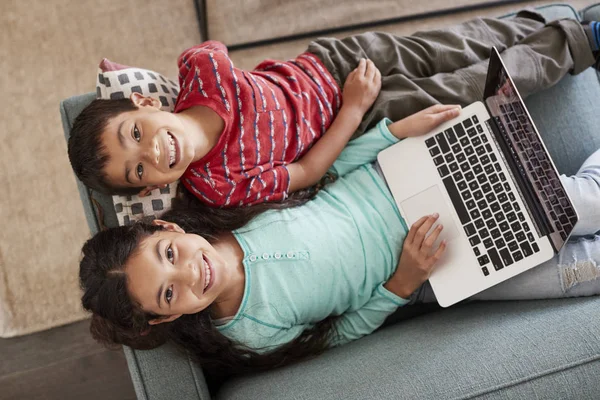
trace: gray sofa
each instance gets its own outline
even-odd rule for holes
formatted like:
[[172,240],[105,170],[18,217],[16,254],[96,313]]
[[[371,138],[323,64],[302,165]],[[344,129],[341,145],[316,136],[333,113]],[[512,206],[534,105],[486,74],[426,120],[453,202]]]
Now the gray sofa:
[[[348,345],[328,351],[320,357],[273,371],[230,379],[212,396],[218,399],[530,399],[600,399],[600,297],[557,300],[468,303],[445,309],[427,307],[417,310],[420,315],[407,319],[405,314],[399,314],[376,333]],[[573,173],[592,150],[600,148],[600,85],[594,69],[590,69],[576,77],[568,76],[555,87],[528,99],[527,104],[560,171],[567,174]],[[124,348],[138,399],[211,399],[201,368],[168,345],[148,352]],[[96,232],[100,227],[93,203],[97,202],[105,210],[104,225],[116,225],[116,217],[107,211],[112,209],[110,198],[90,192],[79,183],[80,194],[86,210],[91,231]],[[91,93],[67,99],[60,104],[66,138],[68,137],[73,119],[95,95]],[[580,16],[568,5],[550,5],[539,9],[548,19]],[[581,11],[583,19],[600,20],[599,5]]]

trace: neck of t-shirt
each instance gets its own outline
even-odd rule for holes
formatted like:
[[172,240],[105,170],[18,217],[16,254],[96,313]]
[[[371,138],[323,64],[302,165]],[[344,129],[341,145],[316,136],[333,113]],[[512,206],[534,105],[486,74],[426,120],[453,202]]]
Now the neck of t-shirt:
[[218,143],[226,126],[220,115],[208,107],[202,106],[194,106],[177,114],[180,118],[185,128],[196,140],[195,144],[196,148],[195,155],[193,162],[196,162],[208,154]]

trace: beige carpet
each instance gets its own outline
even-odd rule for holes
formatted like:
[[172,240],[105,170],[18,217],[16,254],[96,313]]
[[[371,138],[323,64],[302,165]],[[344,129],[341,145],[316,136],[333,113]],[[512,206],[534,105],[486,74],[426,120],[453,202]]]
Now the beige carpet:
[[135,0],[89,0],[3,1],[0,16],[2,31],[0,38],[0,86],[4,95],[0,109],[3,123],[0,151],[0,188],[0,219],[2,226],[0,233],[0,336],[7,337],[24,334],[79,320],[85,317],[79,302],[80,294],[77,278],[80,249],[89,232],[68,160],[59,111],[59,103],[62,99],[94,90],[97,64],[104,56],[124,64],[142,65],[175,77],[177,73],[175,60],[179,52],[201,40],[192,0],[157,1]]
[[[9,337],[38,331],[85,318],[79,303],[80,294],[77,277],[80,248],[89,233],[68,161],[58,107],[61,99],[94,90],[96,67],[101,58],[106,57],[123,64],[135,65],[155,70],[176,78],[176,58],[180,51],[200,41],[193,0],[152,1],[142,0],[61,0],[33,1],[3,0],[0,21],[2,32],[0,36],[0,86],[4,94],[0,110],[2,122],[0,157],[2,194],[0,200],[0,337]],[[339,1],[304,0],[300,2],[269,0],[238,1],[216,0],[207,2],[222,5],[243,4],[234,20],[226,20],[223,13],[212,15],[211,36],[234,43],[246,37],[259,38],[271,33],[286,34],[318,28],[324,23],[333,24],[364,22],[365,16],[374,15],[378,18],[400,15],[481,2],[472,0],[388,1],[347,1],[340,11]],[[237,66],[250,68],[264,58],[289,58],[303,51],[308,40],[236,52],[231,55]],[[400,34],[442,25],[448,25],[477,15],[499,15],[520,6],[511,5],[428,20],[415,21],[381,29]],[[570,2],[577,9],[595,1],[577,0]],[[260,15],[273,15],[267,24]],[[312,11],[317,4],[323,4],[318,13]],[[532,6],[549,2],[531,1]],[[280,8],[264,7],[272,3]]]

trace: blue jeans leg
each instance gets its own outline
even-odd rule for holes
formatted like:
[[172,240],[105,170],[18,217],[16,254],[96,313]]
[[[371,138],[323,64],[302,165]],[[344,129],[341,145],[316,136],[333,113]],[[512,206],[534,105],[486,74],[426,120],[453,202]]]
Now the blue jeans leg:
[[597,150],[585,161],[578,171],[576,175],[568,177],[564,175],[561,176],[561,180],[575,207],[579,215],[579,220],[572,235],[577,236],[590,235],[595,233],[600,230],[600,150]]

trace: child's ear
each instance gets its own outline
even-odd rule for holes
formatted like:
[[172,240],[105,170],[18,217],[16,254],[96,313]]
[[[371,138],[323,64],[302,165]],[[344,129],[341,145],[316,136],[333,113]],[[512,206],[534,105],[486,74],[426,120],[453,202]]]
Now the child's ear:
[[181,233],[185,233],[185,232],[180,226],[175,223],[158,219],[156,219],[151,222],[155,225],[160,226],[162,226],[165,230],[169,231]]
[[161,105],[161,103],[158,99],[148,96],[144,96],[141,94],[136,92],[132,92],[130,96],[131,101],[137,106],[140,107],[145,106],[149,106],[160,109]]
[[148,321],[149,325],[157,325],[161,323],[164,323],[171,322],[182,316],[182,314],[174,314],[176,315],[171,315],[167,317],[162,317],[154,319]]

